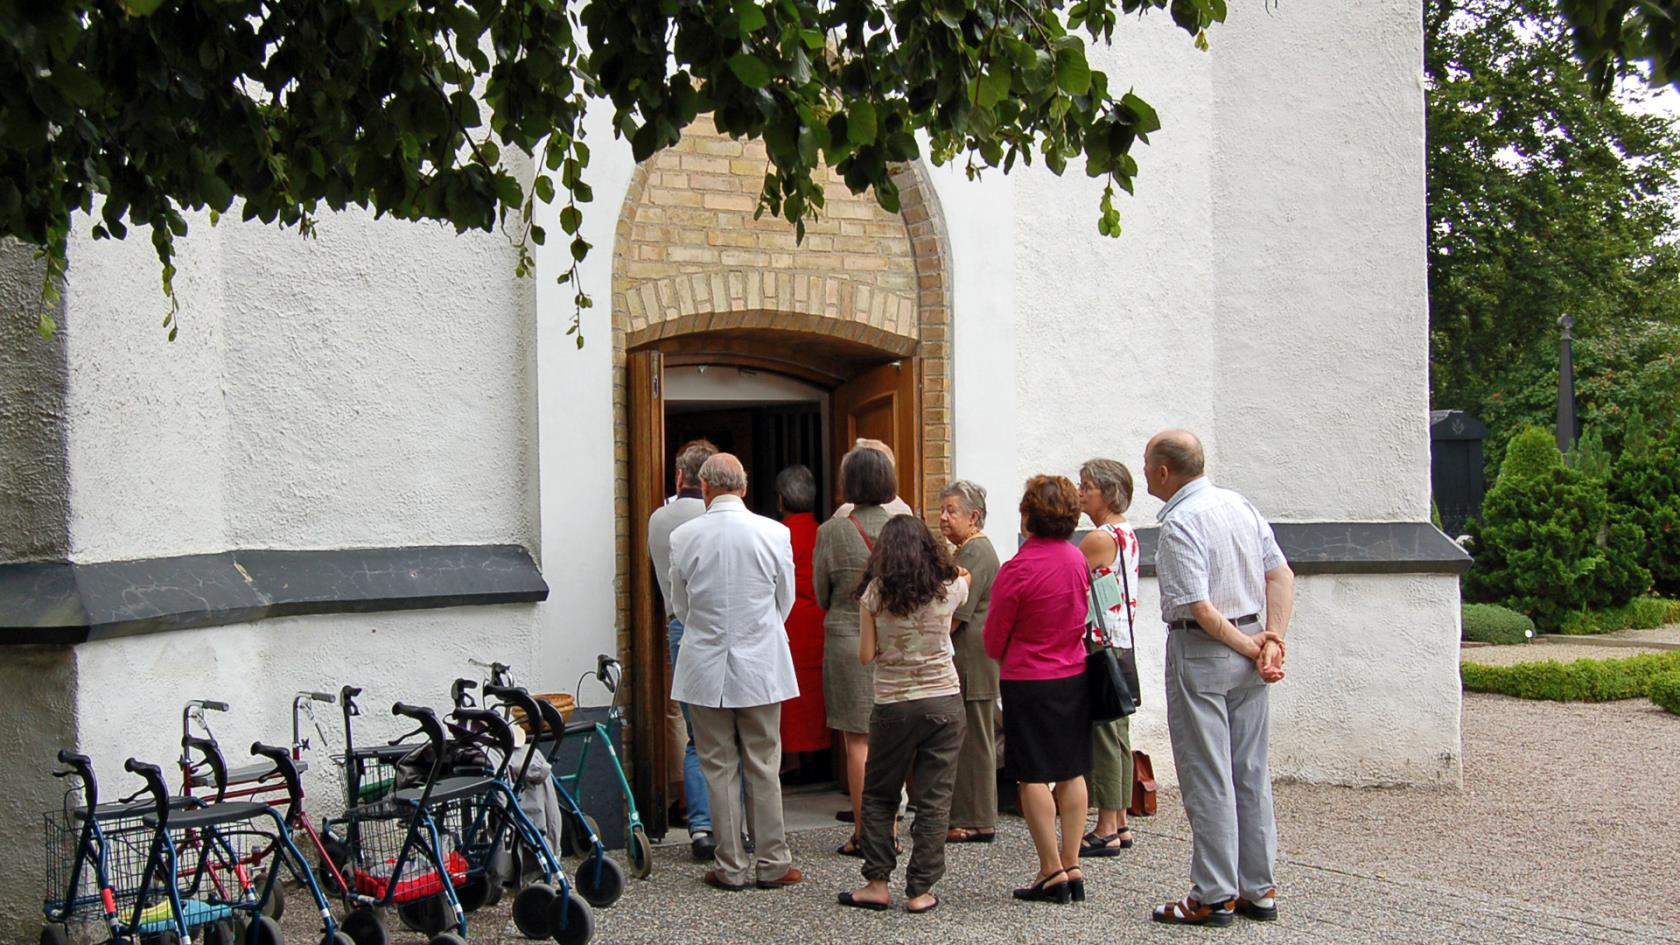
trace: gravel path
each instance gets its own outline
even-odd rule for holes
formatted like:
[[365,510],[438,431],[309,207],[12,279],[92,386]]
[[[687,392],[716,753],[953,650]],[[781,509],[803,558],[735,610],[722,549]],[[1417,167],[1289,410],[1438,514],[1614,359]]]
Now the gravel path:
[[[1679,941],[1680,836],[1670,819],[1676,785],[1680,785],[1680,720],[1641,700],[1603,705],[1568,705],[1468,694],[1465,704],[1465,791],[1442,794],[1415,789],[1355,789],[1278,784],[1283,920],[1270,926],[1247,922],[1210,936],[1245,943],[1406,943],[1415,945],[1534,943],[1640,945]],[[722,893],[708,889],[682,846],[656,847],[653,879],[632,884],[619,904],[595,912],[595,943],[851,945],[903,942],[1015,945],[1019,943],[1189,942],[1203,934],[1151,924],[1149,906],[1185,892],[1189,833],[1176,796],[1165,795],[1158,816],[1137,822],[1138,845],[1120,858],[1088,862],[1089,903],[1068,907],[1013,903],[1007,891],[1030,877],[1033,861],[1024,824],[1005,817],[994,845],[950,846],[940,909],[927,917],[844,909],[834,903],[835,892],[857,884],[858,861],[832,855],[849,828],[838,826],[796,833],[790,839],[807,881],[789,890]],[[471,917],[473,943],[526,942],[511,925],[506,900]],[[285,924],[290,943],[319,941],[301,891],[293,889]],[[391,942],[424,943],[392,922]]]
[[1502,646],[1461,647],[1461,661],[1484,665],[1505,666],[1529,662],[1540,662],[1549,660],[1566,663],[1581,659],[1617,659],[1648,653],[1674,652],[1668,649],[1622,645],[1608,646],[1583,643],[1532,643]]

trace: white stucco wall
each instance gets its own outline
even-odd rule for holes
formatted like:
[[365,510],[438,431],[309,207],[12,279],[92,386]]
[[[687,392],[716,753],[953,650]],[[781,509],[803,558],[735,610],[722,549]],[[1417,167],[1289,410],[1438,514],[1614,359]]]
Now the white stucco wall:
[[44,889],[44,812],[63,810],[64,783],[49,776],[55,768],[57,750],[77,744],[72,712],[78,691],[72,651],[61,647],[12,646],[0,651],[0,692],[22,696],[18,702],[8,702],[0,715],[0,850],[7,851],[7,868],[0,871],[0,942],[34,941],[40,930]]
[[[32,248],[10,240],[0,240],[0,562],[63,559],[68,545],[68,496],[65,484],[65,452],[64,429],[67,370],[63,334],[44,341],[36,329],[43,269]],[[50,315],[62,321],[61,304]]]
[[[1285,680],[1271,687],[1270,761],[1275,778],[1356,785],[1431,784],[1459,785],[1461,773],[1458,586],[1451,575],[1313,575],[1298,577]],[[1177,784],[1166,725],[1164,677],[1165,628],[1159,619],[1159,593],[1153,578],[1140,585],[1137,652],[1145,705],[1132,719],[1133,747],[1150,753],[1161,783]]]

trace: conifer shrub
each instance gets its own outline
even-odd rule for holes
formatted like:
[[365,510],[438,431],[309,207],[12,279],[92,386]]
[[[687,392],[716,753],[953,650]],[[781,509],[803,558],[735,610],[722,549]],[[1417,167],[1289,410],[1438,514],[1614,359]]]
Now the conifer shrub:
[[1462,640],[1501,645],[1519,644],[1528,642],[1535,630],[1534,622],[1525,615],[1500,605],[1480,603],[1470,603],[1462,607]]
[[1615,464],[1608,483],[1609,495],[1617,517],[1641,528],[1645,542],[1640,564],[1650,572],[1653,585],[1658,592],[1671,596],[1680,596],[1680,451],[1670,444],[1636,452],[1629,449]]
[[1518,478],[1531,478],[1565,466],[1564,458],[1557,448],[1554,434],[1540,426],[1527,426],[1512,438],[1507,447],[1498,472],[1497,482],[1513,481]]
[[1475,563],[1465,578],[1464,589],[1470,600],[1501,604],[1529,615],[1543,632],[1558,631],[1571,612],[1620,606],[1648,589],[1651,575],[1642,565],[1644,534],[1635,523],[1613,519],[1604,484],[1563,466],[1560,455],[1549,443],[1551,462],[1531,462],[1542,453],[1523,444],[1533,439],[1527,430],[1513,442],[1500,477],[1484,500],[1481,520],[1470,523]]

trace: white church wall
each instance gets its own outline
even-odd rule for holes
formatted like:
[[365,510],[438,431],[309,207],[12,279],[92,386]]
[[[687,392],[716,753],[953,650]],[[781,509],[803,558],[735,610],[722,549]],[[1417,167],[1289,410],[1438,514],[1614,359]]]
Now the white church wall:
[[72,650],[63,647],[7,646],[0,661],[0,691],[17,695],[0,715],[0,799],[0,848],[8,853],[7,869],[0,871],[0,942],[36,941],[41,924],[46,865],[43,838],[43,812],[63,810],[65,782],[50,777],[58,749],[76,747],[73,711],[78,692]]
[[1251,499],[1280,520],[1426,521],[1429,507],[1428,365],[1422,25],[1415,0],[1385,0],[1340,7],[1335,17],[1315,16],[1304,8],[1236,9],[1214,37],[1215,140],[1213,181],[1217,308],[1217,405],[1211,456],[1228,478],[1239,470]]
[[595,247],[581,267],[581,284],[595,304],[582,312],[583,348],[566,332],[574,312],[574,287],[554,281],[570,264],[568,243],[558,224],[559,204],[544,209],[549,241],[537,250],[536,290],[538,339],[538,463],[542,501],[540,565],[551,590],[548,600],[539,606],[542,646],[538,682],[544,689],[569,691],[598,653],[617,653],[615,516],[628,509],[615,509],[611,300],[612,263],[615,229],[635,166],[627,143],[613,138],[610,109],[597,106],[588,113],[586,126],[592,155],[589,177],[596,199],[585,207],[582,235]]
[[[295,617],[86,643],[75,649],[76,742],[94,761],[106,793],[131,793],[141,783],[121,767],[129,755],[161,766],[172,785],[177,784],[181,710],[187,699],[225,700],[231,707],[226,713],[207,712],[208,721],[231,765],[250,764],[250,743],[290,744],[292,695],[300,689],[334,692],[346,684],[363,687],[355,733],[358,744],[383,742],[412,728],[389,711],[397,700],[447,710],[450,684],[456,677],[482,678],[483,670],[468,663],[469,659],[532,665],[537,647],[535,609],[524,604],[439,610]],[[329,753],[342,749],[342,720],[338,706],[315,706],[330,743],[324,750],[314,731],[305,731],[313,746],[305,783],[312,813],[337,811],[343,790]]]

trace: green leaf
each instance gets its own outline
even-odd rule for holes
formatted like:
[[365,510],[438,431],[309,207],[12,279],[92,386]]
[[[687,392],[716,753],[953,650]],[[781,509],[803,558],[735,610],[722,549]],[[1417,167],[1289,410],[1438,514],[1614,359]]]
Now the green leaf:
[[581,224],[582,218],[581,210],[573,206],[567,206],[561,210],[560,221],[562,228],[567,234],[576,234]]
[[873,105],[866,99],[855,99],[847,109],[847,140],[856,147],[871,143],[875,140],[877,128],[876,113]]
[[730,70],[743,85],[755,89],[762,88],[769,84],[772,73],[769,65],[760,58],[749,53],[740,53],[730,58],[727,63]]
[[1009,95],[1012,84],[1010,70],[1006,64],[994,63],[988,72],[983,73],[979,80],[979,103],[982,107],[990,108]]
[[1057,52],[1055,73],[1058,86],[1069,95],[1082,96],[1090,89],[1091,74],[1083,48],[1065,48]]
[[1127,92],[1121,99],[1121,107],[1131,114],[1136,132],[1140,135],[1145,135],[1161,129],[1161,123],[1155,110],[1147,102],[1131,92]]
[[543,202],[548,203],[555,198],[555,187],[552,179],[547,174],[536,177],[533,187],[534,194]]
[[66,64],[54,68],[52,75],[52,82],[71,102],[81,107],[91,107],[99,101],[104,91],[100,83],[86,70],[76,66]]
[[125,12],[132,16],[148,16],[153,13],[161,6],[162,0],[123,0],[122,5]]
[[744,36],[764,28],[767,24],[767,19],[762,9],[751,0],[737,0],[734,8],[739,24],[740,32]]
[[50,314],[43,310],[39,315],[37,328],[38,336],[44,340],[51,340],[56,332],[57,324],[55,320]]

